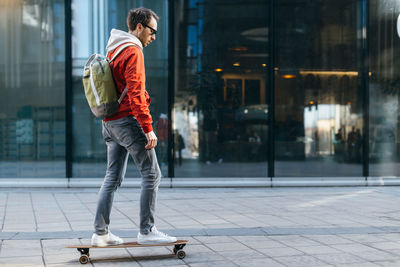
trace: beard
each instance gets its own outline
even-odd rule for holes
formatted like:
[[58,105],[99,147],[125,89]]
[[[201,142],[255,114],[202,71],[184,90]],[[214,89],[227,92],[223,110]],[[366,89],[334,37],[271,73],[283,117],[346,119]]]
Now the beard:
[[140,33],[142,34],[139,34],[138,38],[141,42],[143,46],[144,47],[148,46],[147,45],[144,32]]

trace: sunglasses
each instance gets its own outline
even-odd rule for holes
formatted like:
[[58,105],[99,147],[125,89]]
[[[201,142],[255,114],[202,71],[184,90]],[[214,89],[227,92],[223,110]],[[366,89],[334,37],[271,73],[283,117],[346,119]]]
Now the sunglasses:
[[151,35],[156,35],[157,34],[157,30],[156,30],[153,28],[142,22],[141,24],[146,27],[150,29],[151,31]]

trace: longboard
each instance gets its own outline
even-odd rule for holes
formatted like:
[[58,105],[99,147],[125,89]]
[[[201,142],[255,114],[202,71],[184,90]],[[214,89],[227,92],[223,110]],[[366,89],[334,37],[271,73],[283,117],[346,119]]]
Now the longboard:
[[173,243],[153,244],[139,244],[136,242],[128,242],[117,245],[113,245],[102,247],[95,246],[89,245],[73,245],[65,247],[67,248],[76,248],[81,254],[79,261],[81,264],[85,264],[89,262],[90,258],[89,250],[92,248],[117,248],[138,247],[142,247],[165,246],[174,246],[173,253],[180,259],[181,259],[185,258],[186,254],[184,250],[183,249],[188,242],[188,240],[177,240],[177,241]]

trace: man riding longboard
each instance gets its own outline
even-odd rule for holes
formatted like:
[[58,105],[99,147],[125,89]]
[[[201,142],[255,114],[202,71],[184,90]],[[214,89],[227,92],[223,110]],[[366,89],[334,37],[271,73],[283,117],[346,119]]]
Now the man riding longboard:
[[125,175],[129,155],[132,157],[142,175],[142,183],[140,199],[140,227],[137,239],[138,244],[152,244],[173,243],[177,241],[176,237],[169,236],[157,230],[154,220],[157,195],[161,174],[154,149],[157,144],[157,138],[153,131],[152,124],[152,117],[149,110],[150,97],[145,88],[145,67],[142,49],[156,39],[158,17],[152,10],[142,7],[130,11],[127,18],[128,32],[112,29],[106,49],[108,58],[112,58],[119,48],[131,42],[132,46],[127,46],[110,64],[117,89],[120,94],[127,88],[127,93],[120,104],[119,111],[114,115],[103,120],[102,129],[103,136],[107,146],[107,171],[98,195],[98,201],[94,224],[95,229],[91,241],[92,246],[102,247],[123,244],[123,239],[109,232],[110,216],[115,191],[121,183]]

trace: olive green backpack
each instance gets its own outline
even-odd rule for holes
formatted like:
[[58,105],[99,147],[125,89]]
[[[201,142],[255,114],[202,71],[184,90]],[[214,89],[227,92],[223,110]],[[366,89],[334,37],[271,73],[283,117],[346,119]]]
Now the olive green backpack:
[[122,52],[122,50],[129,46],[136,46],[132,43],[127,43],[120,47],[110,60],[105,56],[98,54],[94,54],[89,58],[84,67],[83,78],[83,84],[86,98],[93,114],[97,117],[105,118],[113,115],[117,113],[120,105],[127,92],[127,88],[126,87],[118,99],[118,94],[112,75],[112,71],[109,64]]

